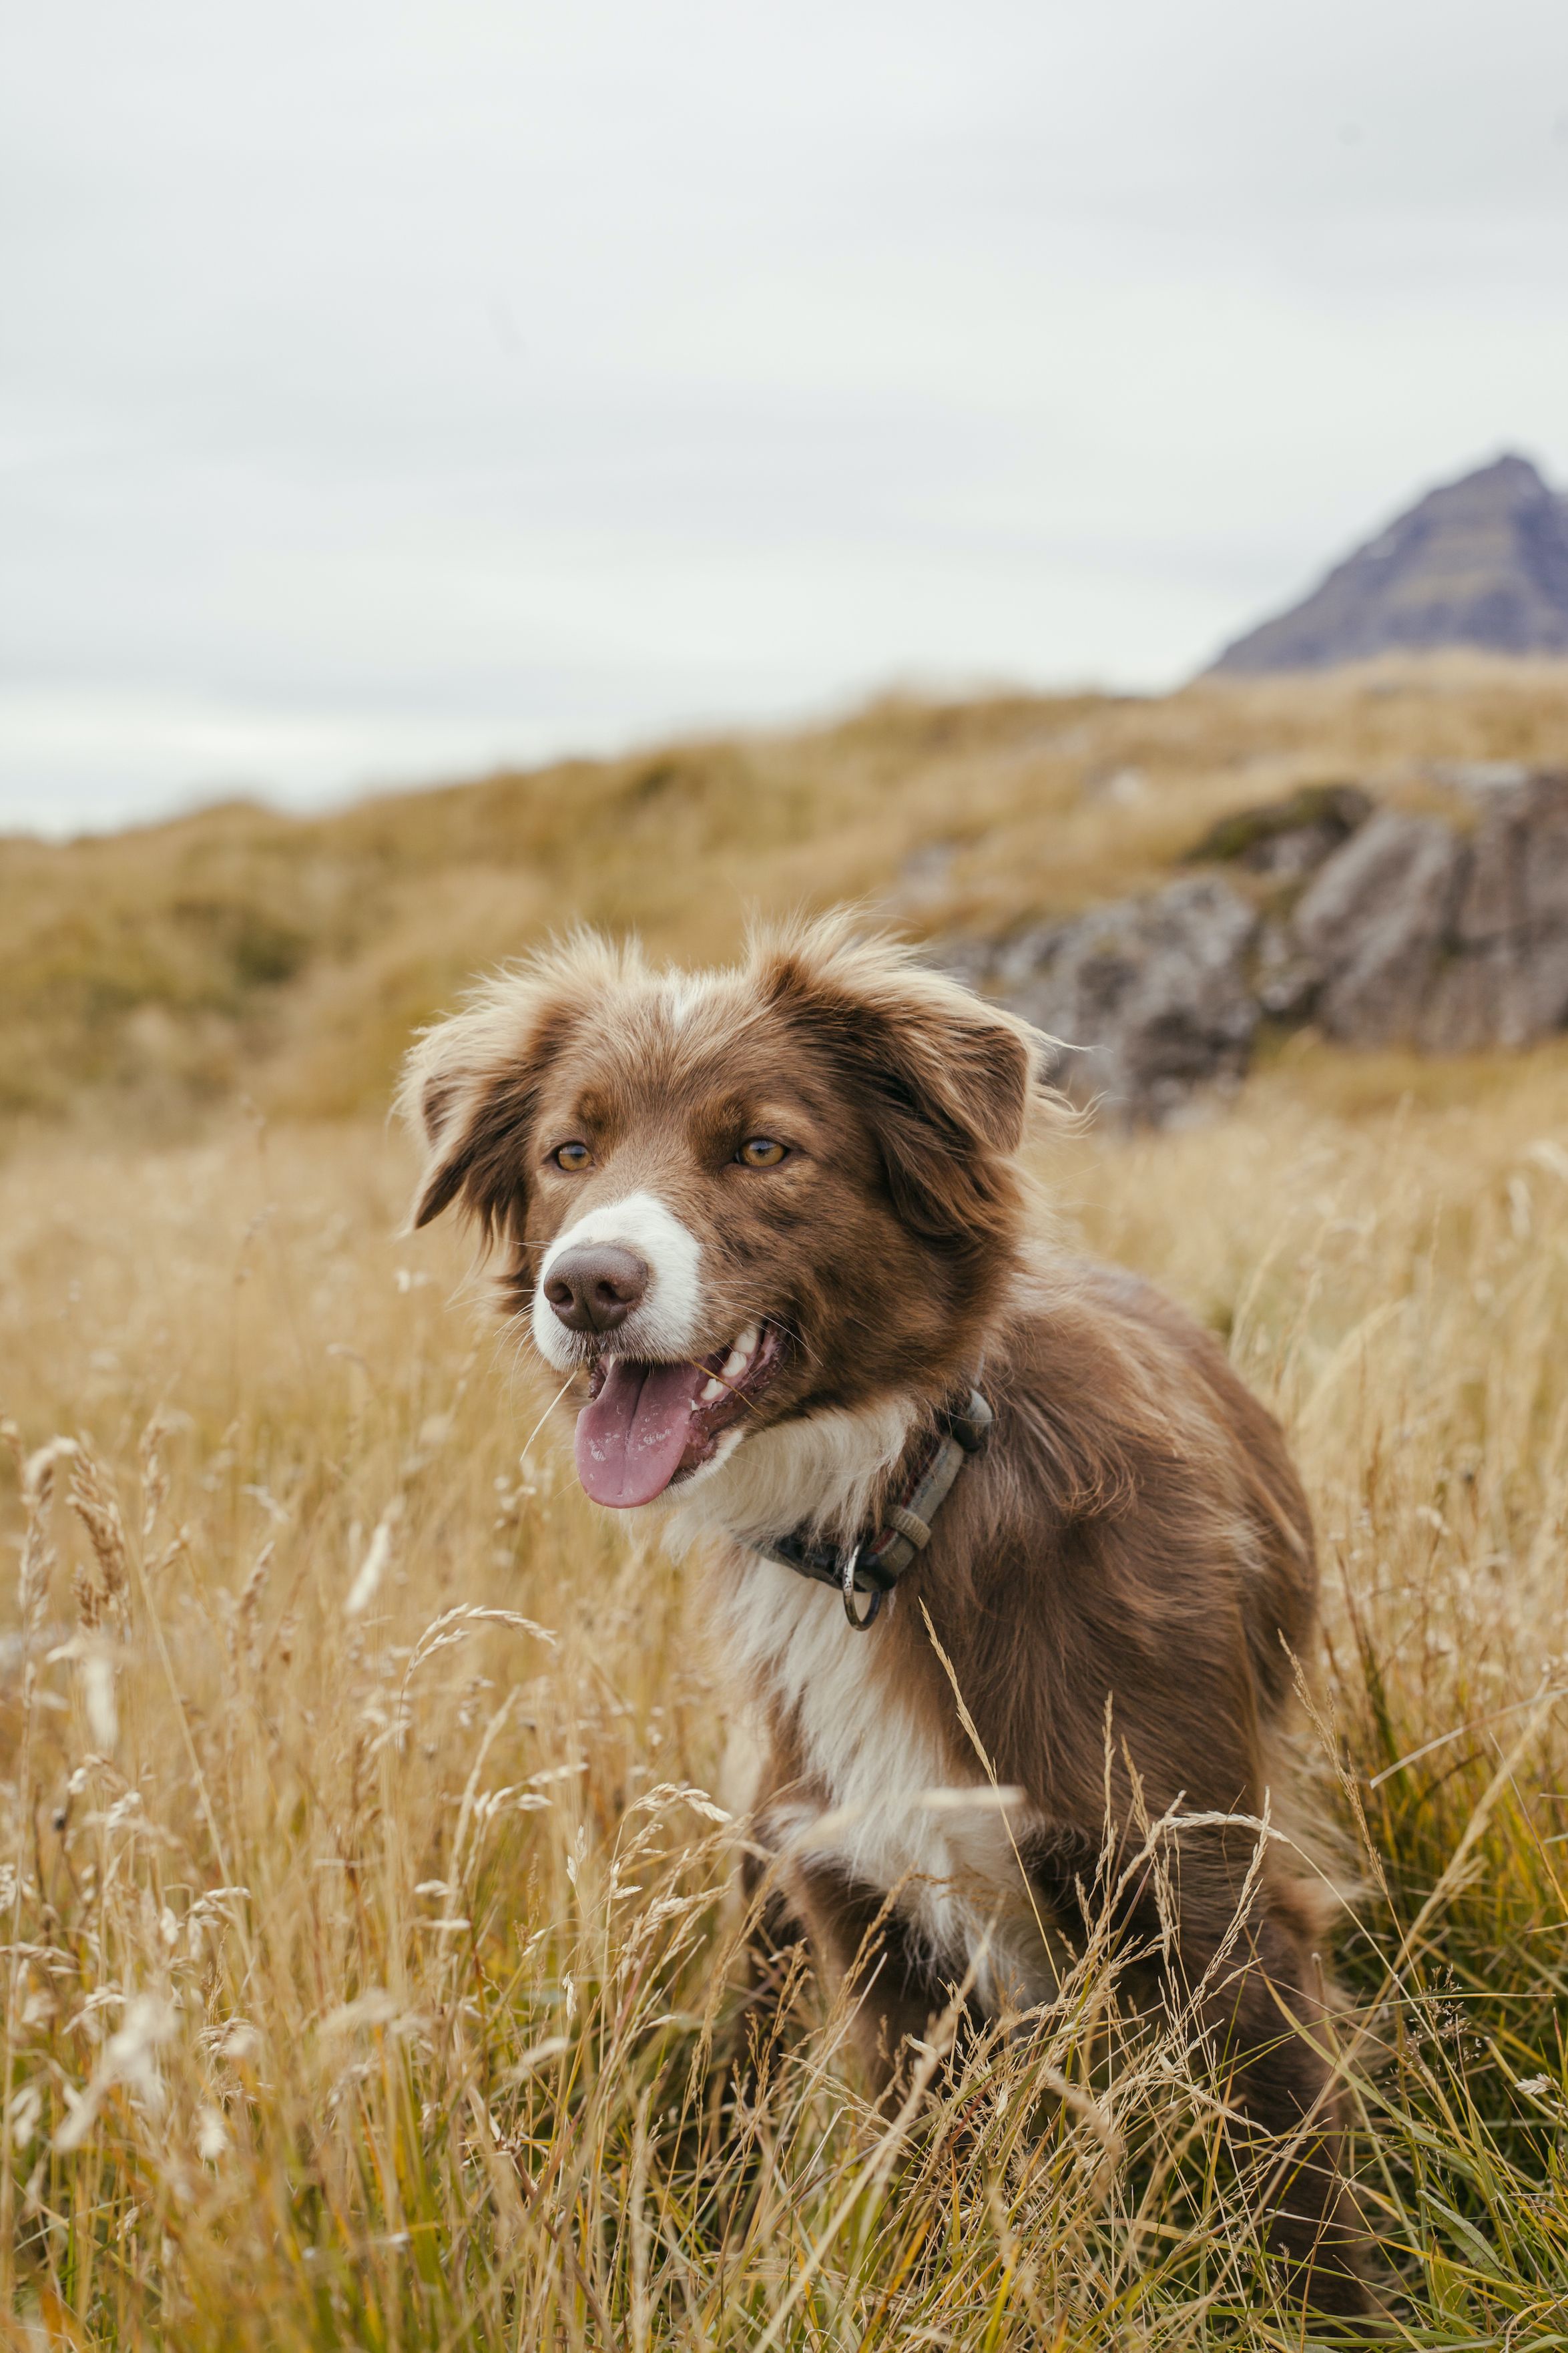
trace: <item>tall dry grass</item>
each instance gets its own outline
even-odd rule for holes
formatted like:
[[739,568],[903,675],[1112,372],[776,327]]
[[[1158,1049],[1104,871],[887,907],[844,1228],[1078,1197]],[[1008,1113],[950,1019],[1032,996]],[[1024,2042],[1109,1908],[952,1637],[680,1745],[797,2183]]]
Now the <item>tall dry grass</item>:
[[[0,1168],[0,1409],[14,1423],[0,1520],[13,1559],[3,1661],[5,2080],[0,2129],[0,2305],[15,2342],[127,2347],[963,2348],[1297,2344],[1300,2316],[1276,2305],[1189,2020],[1137,2023],[1097,1942],[1028,2038],[981,2045],[920,2112],[873,2115],[842,2059],[844,2021],[804,1982],[788,2033],[749,2043],[735,1964],[737,1824],[723,1810],[731,1696],[671,1567],[587,1507],[540,1440],[533,1388],[464,1295],[455,1246],[396,1239],[407,1167],[379,1126],[270,1127],[255,1118],[162,1153],[39,1143]],[[1068,1229],[1166,1282],[1214,1325],[1293,1429],[1323,1530],[1326,1617],[1312,1768],[1365,1883],[1342,1947],[1349,2004],[1339,2041],[1364,2182],[1399,2288],[1397,2333],[1427,2346],[1568,2344],[1563,1862],[1568,1844],[1564,1521],[1568,1509],[1568,1068],[1550,1054],[1507,1065],[1482,1102],[1343,1105],[1322,1071],[1266,1074],[1222,1120],[1179,1134],[1060,1144],[1043,1171]]]

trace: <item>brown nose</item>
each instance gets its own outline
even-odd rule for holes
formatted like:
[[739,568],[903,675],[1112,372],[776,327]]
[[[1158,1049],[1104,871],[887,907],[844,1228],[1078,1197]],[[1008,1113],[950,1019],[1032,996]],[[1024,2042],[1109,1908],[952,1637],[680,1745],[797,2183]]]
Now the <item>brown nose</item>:
[[564,1252],[551,1270],[542,1288],[557,1318],[571,1331],[608,1333],[621,1324],[645,1299],[651,1270],[642,1259],[626,1246],[607,1243],[580,1245]]

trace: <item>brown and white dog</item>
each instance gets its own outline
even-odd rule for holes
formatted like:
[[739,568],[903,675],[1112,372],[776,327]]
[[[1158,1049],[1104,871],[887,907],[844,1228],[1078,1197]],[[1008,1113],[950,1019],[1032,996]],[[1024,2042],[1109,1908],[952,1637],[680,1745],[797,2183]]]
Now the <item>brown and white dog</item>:
[[[413,1222],[459,1205],[500,1251],[504,1300],[575,1394],[575,1464],[588,1495],[616,1509],[658,1510],[678,1556],[701,1543],[717,1624],[772,1736],[757,1820],[821,1967],[838,1978],[878,1950],[858,2015],[868,2062],[887,2076],[960,1980],[991,2015],[1026,2010],[1053,1991],[1052,1943],[1117,1883],[1125,1933],[1163,1949],[1205,2031],[1229,2061],[1241,2131],[1279,2145],[1271,2232],[1321,2308],[1363,2312],[1360,2223],[1339,2167],[1342,2122],[1321,2040],[1322,1910],[1256,1823],[1283,1790],[1279,1736],[1314,1620],[1316,1577],[1310,1517],[1278,1428],[1205,1334],[1140,1281],[1068,1259],[1028,1232],[1019,1154],[1037,1083],[1034,1033],[900,950],[832,921],[761,936],[738,967],[692,975],[650,969],[637,952],[585,936],[497,978],[413,1050],[403,1100],[428,1153]],[[989,1444],[966,1465],[874,1628],[852,1631],[840,1595],[767,1556],[782,1539],[843,1553],[896,1513],[938,1442],[942,1414],[977,1385],[994,1415]],[[954,1704],[955,1681],[993,1772],[1019,1793],[1015,1809],[930,1803],[931,1792],[980,1789],[986,1773]],[[1190,1819],[1143,1872],[1123,1870],[1165,1812]]]

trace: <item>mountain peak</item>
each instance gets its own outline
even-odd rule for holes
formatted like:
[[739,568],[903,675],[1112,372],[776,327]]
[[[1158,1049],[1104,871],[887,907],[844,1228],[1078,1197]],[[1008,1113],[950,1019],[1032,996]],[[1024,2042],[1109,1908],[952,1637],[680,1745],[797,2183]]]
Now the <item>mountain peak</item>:
[[[1474,470],[1457,483],[1446,486],[1449,490],[1478,484],[1496,482],[1500,485],[1516,485],[1544,492],[1547,487],[1539,469],[1532,460],[1520,453],[1504,451],[1489,463]],[[1441,496],[1445,492],[1440,489],[1432,495]]]
[[1531,459],[1506,451],[1486,464],[1426,493],[1335,568],[1302,603],[1259,626],[1226,648],[1212,667],[1221,672],[1251,673],[1316,669],[1386,653],[1464,646],[1516,656],[1568,653],[1568,506],[1549,486]]

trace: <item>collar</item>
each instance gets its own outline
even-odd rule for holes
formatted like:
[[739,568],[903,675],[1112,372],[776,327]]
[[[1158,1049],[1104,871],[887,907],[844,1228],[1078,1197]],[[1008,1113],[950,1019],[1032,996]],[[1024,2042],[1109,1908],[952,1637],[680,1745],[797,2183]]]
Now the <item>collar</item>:
[[[840,1590],[848,1623],[858,1631],[870,1628],[885,1598],[931,1539],[932,1523],[969,1457],[984,1450],[994,1421],[993,1410],[977,1388],[970,1387],[960,1403],[939,1409],[935,1430],[921,1448],[906,1487],[882,1507],[882,1523],[843,1547],[813,1540],[805,1528],[797,1528],[773,1541],[750,1546],[763,1557]],[[855,1596],[869,1594],[870,1607],[858,1615]]]

